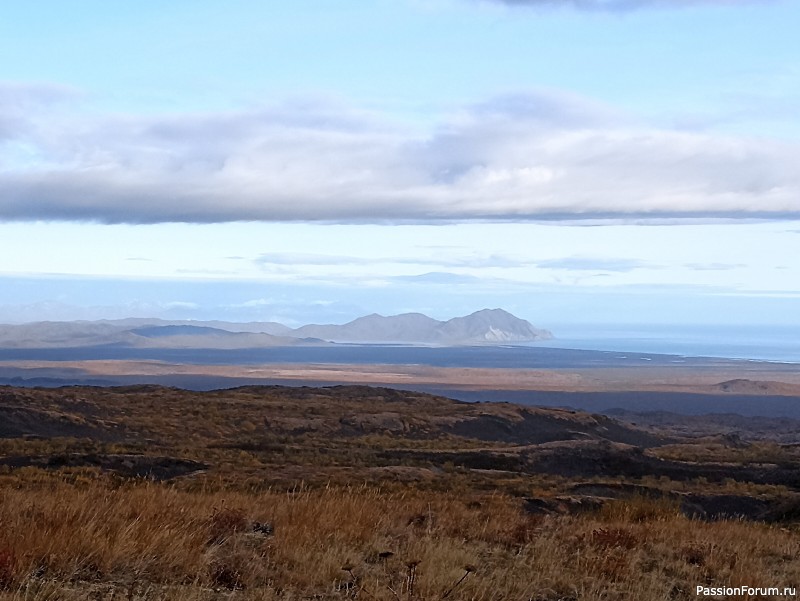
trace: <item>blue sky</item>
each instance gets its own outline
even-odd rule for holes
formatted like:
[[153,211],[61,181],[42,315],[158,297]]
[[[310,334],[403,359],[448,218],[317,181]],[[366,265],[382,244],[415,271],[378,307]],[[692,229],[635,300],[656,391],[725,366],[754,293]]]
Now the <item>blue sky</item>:
[[442,319],[488,306],[505,307],[541,326],[578,322],[800,324],[800,45],[795,41],[800,5],[786,0],[412,0],[264,2],[189,0],[127,3],[41,1],[0,7],[0,249],[0,322],[147,315],[177,318],[341,322],[369,312],[423,311]]

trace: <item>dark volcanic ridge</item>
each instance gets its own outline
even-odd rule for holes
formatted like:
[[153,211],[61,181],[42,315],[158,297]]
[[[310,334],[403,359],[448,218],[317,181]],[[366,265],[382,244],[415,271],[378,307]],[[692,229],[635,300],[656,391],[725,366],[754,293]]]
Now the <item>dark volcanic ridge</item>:
[[[664,444],[663,438],[604,416],[563,409],[528,407],[506,403],[467,403],[427,393],[376,387],[340,385],[326,387],[248,386],[229,389],[198,392],[152,385],[136,385],[106,388],[74,386],[58,388],[26,388],[0,387],[0,437],[82,437],[116,439],[141,435],[156,436],[155,432],[141,433],[122,407],[130,402],[145,403],[156,416],[171,407],[155,407],[153,403],[171,403],[173,409],[186,404],[215,407],[229,399],[232,407],[244,405],[247,413],[255,413],[264,433],[293,435],[310,434],[332,437],[350,437],[377,434],[418,439],[431,439],[449,435],[483,441],[525,445],[567,440],[605,440],[647,447]],[[235,430],[235,423],[221,423],[222,431]]]
[[[232,477],[231,465],[241,460],[251,483],[287,486],[310,482],[322,484],[345,474],[353,481],[430,483],[455,473],[493,491],[500,481],[523,489],[527,478],[549,478],[565,495],[527,501],[532,512],[560,513],[595,509],[629,493],[677,502],[686,514],[703,519],[738,517],[768,521],[795,521],[800,514],[800,462],[797,444],[750,442],[739,436],[678,436],[674,429],[642,428],[607,417],[573,410],[524,406],[507,403],[468,403],[426,393],[380,387],[342,385],[325,387],[250,386],[201,392],[151,385],[117,387],[0,388],[0,468],[6,473],[33,468],[57,473],[87,470],[120,478],[184,479]],[[744,493],[754,486],[771,491],[768,495]],[[674,489],[677,484],[695,488],[695,492]],[[588,482],[582,490],[575,483]]]
[[162,481],[195,474],[206,469],[208,465],[195,461],[165,456],[148,456],[139,454],[91,453],[61,453],[53,455],[0,457],[0,466],[15,468],[35,467],[47,470],[56,470],[64,468],[92,468],[127,478],[142,478]]

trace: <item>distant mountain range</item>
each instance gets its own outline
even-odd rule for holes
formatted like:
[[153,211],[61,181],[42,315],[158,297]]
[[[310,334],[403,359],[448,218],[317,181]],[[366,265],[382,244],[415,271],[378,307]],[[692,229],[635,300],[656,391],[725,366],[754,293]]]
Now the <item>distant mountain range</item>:
[[549,331],[537,328],[501,309],[485,309],[466,316],[440,321],[419,313],[410,313],[394,316],[368,315],[341,325],[307,325],[294,329],[276,322],[169,321],[157,319],[137,318],[118,320],[60,322],[40,322],[18,325],[0,325],[0,348],[58,348],[96,346],[100,345],[133,348],[190,348],[239,349],[275,346],[316,345],[335,343],[396,343],[446,346],[519,343],[553,338]]
[[527,321],[516,317],[501,309],[485,309],[464,317],[458,317],[445,321],[439,321],[419,313],[410,313],[386,317],[374,314],[363,317],[342,325],[307,325],[294,330],[292,335],[317,338],[337,342],[364,343],[381,343],[388,342],[451,345],[483,343],[490,344],[533,341],[552,338],[552,334],[545,330],[536,328]]

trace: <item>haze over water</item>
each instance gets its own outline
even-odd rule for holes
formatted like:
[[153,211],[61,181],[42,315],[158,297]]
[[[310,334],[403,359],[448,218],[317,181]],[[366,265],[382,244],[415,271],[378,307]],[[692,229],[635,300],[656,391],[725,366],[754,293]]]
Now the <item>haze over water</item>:
[[668,325],[578,324],[562,324],[553,328],[556,339],[532,344],[552,348],[575,349],[678,355],[689,357],[716,357],[753,360],[800,363],[800,326],[773,326],[672,324]]

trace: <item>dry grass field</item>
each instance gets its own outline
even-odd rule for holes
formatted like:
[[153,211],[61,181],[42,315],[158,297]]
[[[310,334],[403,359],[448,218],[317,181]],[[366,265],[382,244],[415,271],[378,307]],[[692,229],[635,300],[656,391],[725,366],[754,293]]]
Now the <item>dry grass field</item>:
[[0,599],[415,599],[660,599],[693,598],[696,584],[719,583],[738,585],[793,584],[800,579],[798,534],[783,528],[738,521],[704,523],[683,518],[673,505],[643,500],[615,504],[587,515],[528,515],[514,498],[504,495],[464,495],[417,491],[389,492],[367,486],[253,493],[182,491],[171,485],[147,483],[117,484],[80,480],[3,489],[0,518],[3,525],[0,578],[5,590]]
[[577,412],[523,408],[507,404],[465,404],[428,395],[362,387],[308,388],[248,388],[200,393],[154,387],[0,390],[0,600],[253,600],[346,599],[410,601],[459,600],[654,600],[697,599],[696,586],[797,587],[800,583],[800,506],[797,446],[737,440],[678,439]]

